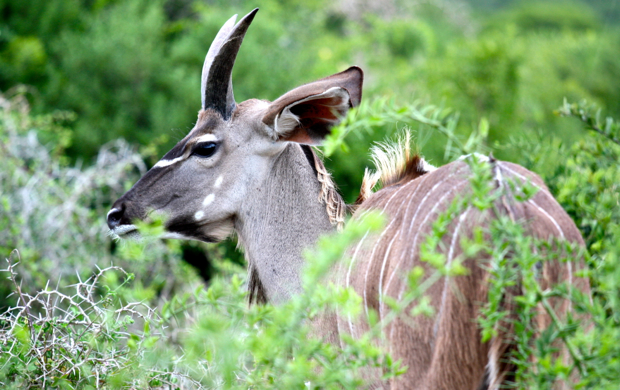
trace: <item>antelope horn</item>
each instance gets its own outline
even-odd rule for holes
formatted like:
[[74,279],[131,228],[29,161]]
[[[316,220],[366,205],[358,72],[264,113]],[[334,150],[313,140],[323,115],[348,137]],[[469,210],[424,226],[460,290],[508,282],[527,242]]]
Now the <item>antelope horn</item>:
[[204,62],[202,74],[201,89],[202,110],[210,108],[220,113],[225,120],[229,119],[236,106],[233,92],[232,81],[232,69],[238,52],[246,32],[254,17],[258,10],[258,7],[244,17],[235,25],[237,15],[233,16],[222,26],[211,45]]

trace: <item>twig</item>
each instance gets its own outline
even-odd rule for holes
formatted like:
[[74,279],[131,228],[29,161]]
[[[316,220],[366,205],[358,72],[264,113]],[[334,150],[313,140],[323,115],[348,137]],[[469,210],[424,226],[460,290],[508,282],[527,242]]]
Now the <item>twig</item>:
[[17,256],[18,260],[16,264],[18,264],[21,260],[20,254],[18,250],[14,249],[9,256],[7,260],[8,265],[7,270],[9,272],[11,280],[16,288],[19,298],[22,302],[27,315],[26,322],[29,329],[29,333],[32,343],[34,335],[34,330],[31,323],[31,314],[29,308],[29,302],[26,301],[22,292],[20,284],[17,283],[15,276],[16,274],[13,269],[14,264],[12,262],[13,257]]
[[[619,145],[620,145],[620,138],[615,137],[612,133],[612,129],[618,127],[618,124],[614,122],[611,117],[607,117],[607,129],[600,128],[599,119],[600,109],[594,117],[589,111],[596,108],[593,106],[588,107],[586,102],[584,101],[578,104],[575,103],[569,104],[565,98],[562,107],[555,111],[558,115],[570,117],[577,117],[582,122],[586,124],[586,128],[599,134],[611,141]],[[620,129],[615,129],[615,131],[620,130]]]
[[[565,344],[570,354],[582,377],[586,375],[585,370],[582,365],[582,359],[572,345],[563,332],[560,332],[560,337]],[[543,293],[541,301],[546,312],[547,312],[558,329],[562,329],[562,323],[551,306]]]

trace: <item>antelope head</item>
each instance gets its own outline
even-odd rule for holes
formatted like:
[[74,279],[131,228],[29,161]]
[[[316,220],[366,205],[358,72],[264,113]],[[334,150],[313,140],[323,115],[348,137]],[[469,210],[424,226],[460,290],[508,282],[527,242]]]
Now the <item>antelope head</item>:
[[[319,144],[350,107],[358,104],[361,98],[362,70],[356,67],[294,89],[272,102],[254,99],[237,104],[234,99],[231,76],[234,62],[245,34],[256,13],[255,9],[235,24],[236,15],[226,22],[215,37],[204,62],[201,87],[202,105],[194,128],[138,181],[129,191],[116,201],[107,216],[107,224],[115,236],[124,237],[138,235],[134,222],[146,219],[152,211],[165,215],[167,237],[192,239],[210,242],[220,241],[236,230],[244,244],[251,245],[275,224],[287,224],[277,233],[284,243],[299,240],[299,236],[312,240],[307,232],[331,229],[325,208],[319,199],[321,184],[317,179],[316,157],[307,145]],[[270,245],[263,242],[254,245]]]

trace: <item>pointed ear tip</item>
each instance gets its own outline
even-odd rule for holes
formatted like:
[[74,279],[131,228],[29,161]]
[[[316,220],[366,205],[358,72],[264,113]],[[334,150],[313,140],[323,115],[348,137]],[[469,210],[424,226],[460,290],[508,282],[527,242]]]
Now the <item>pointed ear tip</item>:
[[362,68],[356,65],[352,65],[346,70],[349,71],[356,71],[363,75],[363,71]]
[[364,74],[363,69],[356,65],[352,65],[354,66],[351,66],[341,73],[357,73],[357,75],[363,79]]
[[351,74],[352,77],[358,85],[355,89],[348,92],[351,94],[351,103],[354,107],[359,105],[361,101],[362,95],[362,89],[364,77],[364,71],[359,67],[354,65],[348,68],[344,73]]
[[352,79],[354,79],[359,82],[361,88],[362,83],[363,85],[364,74],[363,70],[359,67],[354,65],[345,70],[345,71],[341,72],[341,74],[345,74]]

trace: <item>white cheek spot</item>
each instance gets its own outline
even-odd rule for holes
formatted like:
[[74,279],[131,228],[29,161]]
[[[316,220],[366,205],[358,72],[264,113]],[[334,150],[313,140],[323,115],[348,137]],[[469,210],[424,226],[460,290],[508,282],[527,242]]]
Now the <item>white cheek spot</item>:
[[209,205],[214,201],[215,196],[212,192],[212,194],[210,194],[205,198],[203,202],[203,206],[205,206],[205,207]]
[[172,160],[161,160],[156,163],[153,167],[154,168],[162,168],[171,165],[184,159],[184,156],[180,156],[182,157],[178,157]]
[[223,176],[220,175],[216,180],[214,184],[214,188],[217,189],[219,189],[220,188],[223,181]]
[[197,220],[201,220],[204,216],[204,212],[202,211],[197,211],[194,216],[194,219]]

